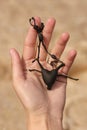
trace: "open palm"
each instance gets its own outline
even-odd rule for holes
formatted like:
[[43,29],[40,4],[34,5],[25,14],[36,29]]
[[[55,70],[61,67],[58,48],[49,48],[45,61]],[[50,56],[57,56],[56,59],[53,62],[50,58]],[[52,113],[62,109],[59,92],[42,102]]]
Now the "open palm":
[[[13,77],[13,81],[14,87],[25,108],[30,112],[34,114],[42,114],[46,112],[48,112],[56,117],[62,118],[63,110],[65,102],[66,90],[67,79],[61,77],[61,80],[65,82],[60,82],[56,81],[52,87],[52,90],[47,90],[46,87],[45,83],[43,81],[41,74],[37,72],[33,72],[25,71],[26,69],[30,69],[34,68],[40,70],[37,61],[33,63],[32,64],[32,60],[36,57],[36,42],[37,34],[33,27],[30,27],[28,34],[25,40],[23,53],[23,57],[21,59],[18,53],[15,49],[11,49],[10,51],[12,59]],[[52,54],[55,54],[59,59],[64,49],[69,38],[69,34],[64,32],[54,46],[53,51],[52,49]],[[51,39],[52,34],[55,24],[55,19],[53,18],[49,18],[44,28],[43,32],[45,44],[47,48]],[[66,57],[64,63],[67,65],[63,67],[61,71],[66,74],[67,74],[74,60],[76,55],[76,51],[75,50],[71,50]],[[43,48],[44,47],[41,47],[40,60],[41,64],[42,64],[49,69],[50,67],[46,62],[47,54]],[[41,21],[39,17],[36,17],[35,19],[38,25],[39,25]]]

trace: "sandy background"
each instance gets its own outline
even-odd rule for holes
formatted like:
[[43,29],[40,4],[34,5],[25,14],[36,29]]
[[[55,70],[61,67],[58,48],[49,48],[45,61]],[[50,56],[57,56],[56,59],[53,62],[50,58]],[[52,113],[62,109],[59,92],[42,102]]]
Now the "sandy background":
[[[67,48],[64,55],[68,52],[69,49],[73,48],[77,50],[78,51],[78,55],[70,73],[71,75],[79,78],[80,80],[77,82],[69,80],[68,79],[67,94],[67,100],[65,109],[64,114],[64,129],[67,130],[87,130],[87,0],[60,0],[62,1],[54,0],[45,0],[41,1],[33,0],[0,0],[0,130],[26,130],[26,117],[24,109],[21,104],[14,91],[12,87],[11,78],[11,68],[10,61],[9,50],[11,47],[15,47],[21,53],[22,53],[23,43],[29,27],[28,19],[32,16],[40,16],[45,23],[48,17],[55,17],[56,21],[57,21],[52,40],[52,43],[57,40],[58,36],[63,32],[69,31],[68,32],[70,33],[71,37],[68,43]],[[53,43],[51,46],[52,47]]]

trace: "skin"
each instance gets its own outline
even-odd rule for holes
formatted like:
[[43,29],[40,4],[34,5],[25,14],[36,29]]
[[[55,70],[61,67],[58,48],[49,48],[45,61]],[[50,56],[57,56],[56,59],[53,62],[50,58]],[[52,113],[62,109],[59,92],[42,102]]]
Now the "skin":
[[[16,49],[12,48],[11,50],[10,48],[10,52],[12,64],[12,69],[13,85],[16,92],[26,110],[28,118],[28,129],[31,130],[39,130],[37,129],[46,130],[54,130],[52,129],[58,130],[62,130],[62,125],[63,111],[65,103],[66,97],[66,91],[67,79],[62,77],[59,79],[63,81],[64,82],[60,82],[56,81],[53,86],[51,91],[47,90],[45,85],[42,79],[41,74],[34,72],[25,71],[26,69],[30,69],[34,68],[40,70],[39,66],[38,66],[37,62],[36,62],[32,64],[32,60],[36,57],[36,42],[37,34],[35,30],[34,30],[32,26],[30,26],[28,33],[25,40],[24,45],[22,57],[22,59]],[[59,37],[57,41],[55,44],[53,49],[51,53],[55,54],[58,58],[60,58],[64,50],[68,40],[69,40],[69,35],[66,31],[66,33],[61,34],[60,39]],[[46,23],[43,31],[44,39],[46,47],[48,48],[52,35],[54,28],[56,22],[54,18],[49,18]],[[65,58],[65,61],[63,61],[66,65],[59,71],[62,73],[68,74],[69,70],[73,63],[77,53],[75,50],[70,50]],[[40,58],[40,62],[48,69],[50,69],[50,65],[48,65],[46,61],[47,55],[48,54],[44,51],[43,47],[41,47]],[[37,25],[40,25],[41,20],[39,17],[35,17],[35,18]]]

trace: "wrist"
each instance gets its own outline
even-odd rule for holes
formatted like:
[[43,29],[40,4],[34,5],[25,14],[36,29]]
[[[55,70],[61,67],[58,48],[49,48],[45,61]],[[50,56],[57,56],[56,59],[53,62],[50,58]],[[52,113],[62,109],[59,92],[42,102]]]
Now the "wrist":
[[36,116],[29,116],[28,119],[28,130],[49,130],[48,127],[48,120],[46,115],[39,115],[38,117]]
[[28,115],[28,130],[63,130],[62,125],[62,120],[49,115],[50,114],[44,113],[46,114],[35,116],[37,115]]

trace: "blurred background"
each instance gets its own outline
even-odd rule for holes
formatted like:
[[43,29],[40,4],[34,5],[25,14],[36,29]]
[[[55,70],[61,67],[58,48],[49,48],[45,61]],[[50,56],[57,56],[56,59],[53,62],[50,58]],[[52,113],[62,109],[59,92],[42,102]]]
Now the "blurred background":
[[78,54],[74,64],[72,68],[71,67],[70,75],[71,75],[80,79],[80,80],[76,82],[77,81],[68,80],[67,93],[67,97],[66,104],[64,112],[64,121],[63,119],[64,130],[87,130],[87,0],[73,0],[75,1],[63,0],[60,1],[56,0],[45,0],[41,1],[33,0],[0,0],[0,129],[3,130],[25,130],[26,128],[26,114],[22,105],[21,104],[12,87],[11,72],[11,64],[9,52],[9,49],[13,47],[15,48],[22,54],[24,40],[30,25],[29,26],[28,19],[34,16],[40,16],[44,24],[49,17],[54,17],[56,20],[56,25],[54,31],[53,37],[52,37],[50,49],[51,49],[53,45],[60,35],[64,32],[69,32],[71,36],[64,53],[62,60],[69,50],[73,48],[77,50]]

